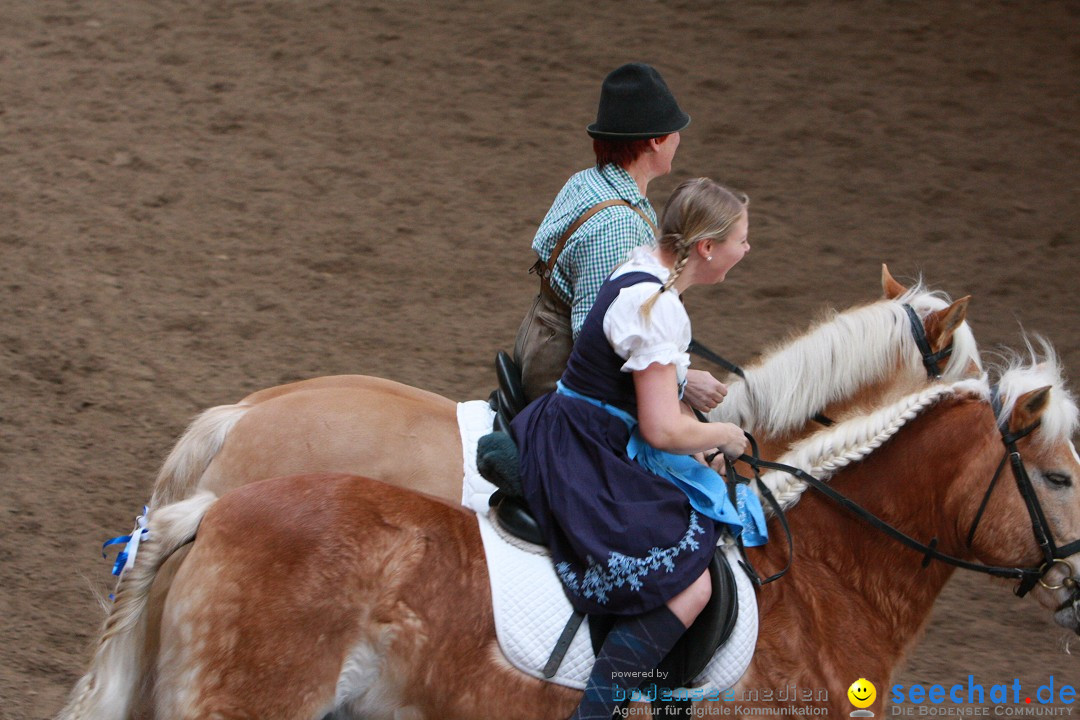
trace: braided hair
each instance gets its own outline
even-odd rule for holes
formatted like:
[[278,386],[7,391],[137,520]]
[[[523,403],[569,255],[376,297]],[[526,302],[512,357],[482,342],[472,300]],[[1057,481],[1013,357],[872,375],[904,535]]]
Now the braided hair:
[[712,238],[722,242],[747,209],[749,202],[748,196],[729,189],[708,178],[698,178],[682,182],[671,195],[664,209],[660,225],[659,248],[675,256],[675,261],[670,274],[659,290],[642,305],[641,313],[647,320],[650,316],[652,308],[659,297],[672,287],[687,265],[693,248],[703,239]]

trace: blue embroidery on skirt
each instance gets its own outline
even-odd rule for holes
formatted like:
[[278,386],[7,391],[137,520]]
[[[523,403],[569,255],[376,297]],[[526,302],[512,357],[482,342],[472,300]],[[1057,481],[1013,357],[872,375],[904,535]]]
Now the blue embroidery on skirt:
[[579,581],[577,573],[573,571],[570,563],[562,562],[556,564],[556,570],[562,582],[569,590],[585,598],[595,598],[598,603],[607,604],[610,590],[628,585],[635,591],[642,587],[641,579],[662,567],[669,573],[674,570],[676,557],[687,550],[696,551],[701,545],[694,537],[705,532],[699,523],[697,513],[691,509],[689,525],[684,535],[677,544],[665,549],[652,548],[646,557],[635,557],[612,551],[606,564],[597,563],[590,558],[583,580]]

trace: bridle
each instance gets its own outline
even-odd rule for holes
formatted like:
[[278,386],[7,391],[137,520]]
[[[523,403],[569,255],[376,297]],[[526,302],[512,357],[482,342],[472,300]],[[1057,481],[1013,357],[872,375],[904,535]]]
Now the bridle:
[[[1080,586],[1075,576],[1075,570],[1066,558],[1080,551],[1080,538],[1060,547],[1056,542],[1017,447],[1017,442],[1035,430],[1039,425],[1038,421],[1012,434],[1004,421],[998,425],[1006,451],[993,476],[968,533],[968,542],[970,546],[989,499],[1008,461],[1019,491],[1027,508],[1036,542],[1043,556],[1043,563],[1037,567],[1003,567],[968,561],[937,550],[938,539],[933,537],[927,545],[878,517],[821,480],[798,468],[760,459],[755,440],[747,433],[753,453],[737,458],[752,467],[759,487],[766,488],[760,477],[760,469],[783,471],[794,476],[883,533],[923,555],[923,567],[936,560],[958,568],[1020,581],[1015,593],[1022,598],[1038,583],[1050,590],[1070,587],[1075,597],[1080,598]],[[1066,566],[1069,572],[1061,585],[1049,585],[1042,578],[1058,564]],[[761,584],[777,579],[789,570],[793,554],[791,532],[787,531],[789,545],[788,567],[763,581],[750,569],[752,579]],[[991,390],[991,402],[996,418],[1001,408],[998,389],[995,385]],[[770,505],[781,515],[783,527],[787,530],[787,521],[769,493]],[[735,474],[733,482],[749,482]]]
[[922,356],[923,364],[930,379],[936,380],[941,378],[943,374],[939,364],[943,360],[945,360],[951,356],[953,349],[952,342],[937,353],[933,351],[926,335],[924,323],[909,303],[904,303],[903,306],[910,320],[910,325],[914,340]]

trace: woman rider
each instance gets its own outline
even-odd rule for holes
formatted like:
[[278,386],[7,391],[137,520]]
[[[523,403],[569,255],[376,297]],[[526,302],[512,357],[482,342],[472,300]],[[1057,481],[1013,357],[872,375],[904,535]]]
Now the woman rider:
[[712,591],[707,569],[721,531],[741,532],[748,545],[763,543],[764,521],[754,495],[742,496],[754,521],[745,531],[716,471],[688,457],[716,447],[729,457],[741,455],[746,443],[742,430],[731,423],[700,423],[680,401],[689,363],[690,321],[678,296],[693,285],[718,283],[749,250],[747,199],[703,177],[683,183],[671,196],[664,213],[657,249],[641,247],[603,283],[582,326],[557,390],[532,403],[513,420],[512,431],[520,450],[520,469],[525,498],[551,550],[556,569],[572,605],[580,612],[618,617],[598,656],[575,719],[608,718],[618,705],[612,693],[615,682],[625,691],[637,687],[643,675],[656,666],[705,606]]

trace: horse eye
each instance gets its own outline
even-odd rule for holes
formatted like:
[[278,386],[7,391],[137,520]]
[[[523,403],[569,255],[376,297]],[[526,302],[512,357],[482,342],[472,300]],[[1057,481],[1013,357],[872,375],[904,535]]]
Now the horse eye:
[[1057,472],[1046,472],[1044,475],[1045,479],[1053,485],[1059,487],[1072,487],[1072,482],[1071,478],[1068,474]]

